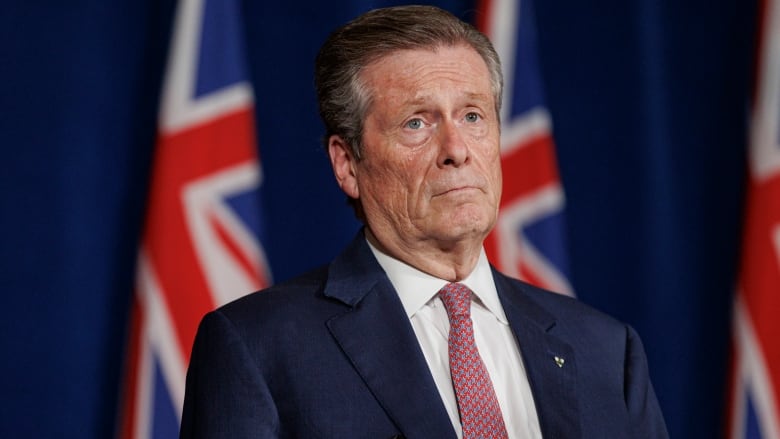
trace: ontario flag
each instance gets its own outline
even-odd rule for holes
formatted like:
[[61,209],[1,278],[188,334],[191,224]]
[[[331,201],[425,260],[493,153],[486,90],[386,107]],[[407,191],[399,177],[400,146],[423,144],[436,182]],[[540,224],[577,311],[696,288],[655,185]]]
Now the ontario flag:
[[177,7],[162,92],[158,129],[144,230],[139,251],[118,435],[121,439],[178,437],[187,366],[198,323],[204,314],[218,306],[269,284],[270,278],[260,237],[262,226],[259,197],[262,176],[257,153],[253,111],[253,93],[248,80],[238,0],[179,0]]
[[750,129],[750,142],[748,154],[748,177],[740,270],[734,309],[731,389],[728,437],[735,439],[776,439],[780,436],[780,321],[780,0],[765,0],[760,2],[760,20],[754,91],[751,106]]
[[569,280],[567,256],[565,246],[564,217],[565,199],[558,173],[550,117],[545,105],[536,49],[536,31],[531,0],[482,0],[479,5],[478,28],[490,38],[501,59],[504,76],[504,87],[502,113],[502,143],[503,195],[496,227],[486,241],[486,251],[490,260],[504,273],[556,292],[574,295]]

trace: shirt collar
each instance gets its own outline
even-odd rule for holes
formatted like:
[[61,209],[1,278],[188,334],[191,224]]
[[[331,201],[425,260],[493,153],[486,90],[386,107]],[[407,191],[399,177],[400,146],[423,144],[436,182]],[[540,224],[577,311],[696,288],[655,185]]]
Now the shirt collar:
[[[448,281],[434,277],[380,251],[367,240],[368,245],[378,262],[385,272],[399,296],[408,317],[411,318],[419,310],[434,298],[438,292]],[[488,310],[503,324],[509,324],[500,302],[489,263],[483,247],[480,253],[477,263],[473,271],[461,282],[470,288],[481,303]]]

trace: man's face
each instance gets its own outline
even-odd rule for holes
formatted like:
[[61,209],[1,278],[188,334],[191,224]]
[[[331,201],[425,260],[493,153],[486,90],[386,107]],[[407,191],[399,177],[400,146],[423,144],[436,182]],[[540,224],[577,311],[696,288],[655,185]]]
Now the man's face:
[[464,44],[435,50],[407,50],[395,52],[369,65],[361,75],[373,98],[364,125],[362,160],[350,160],[351,177],[345,182],[337,175],[343,188],[350,196],[360,199],[369,228],[384,245],[415,247],[427,242],[443,248],[468,239],[482,241],[495,223],[501,191],[501,177],[498,122],[488,69],[476,51]]

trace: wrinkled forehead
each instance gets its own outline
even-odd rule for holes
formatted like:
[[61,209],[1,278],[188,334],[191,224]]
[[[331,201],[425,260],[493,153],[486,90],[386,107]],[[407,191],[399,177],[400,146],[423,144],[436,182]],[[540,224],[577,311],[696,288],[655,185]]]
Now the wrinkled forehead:
[[[406,54],[413,54],[418,53],[424,55],[431,55],[439,53],[443,51],[451,51],[457,49],[464,49],[471,52],[482,60],[482,57],[476,49],[470,44],[466,40],[450,43],[438,43],[415,46],[403,47],[386,50],[380,50],[365,59],[364,65],[362,71],[369,69],[378,64],[386,63],[389,59],[397,58]],[[483,59],[483,64],[486,62]]]
[[[359,93],[363,95],[368,108],[377,96],[382,94],[383,87],[415,74],[414,69],[422,71],[430,64],[436,62],[448,63],[458,74],[472,82],[474,86],[479,85],[479,93],[483,90],[482,85],[487,85],[497,112],[500,100],[500,78],[498,83],[489,65],[480,52],[466,40],[453,43],[441,43],[389,50],[377,55],[365,64],[358,74],[358,83]],[[446,54],[444,59],[435,55]]]
[[402,94],[406,100],[424,100],[427,94],[454,88],[464,94],[477,98],[491,99],[495,97],[490,73],[486,64],[478,52],[468,45],[467,44],[396,50],[388,53],[370,63],[361,72],[362,85],[373,99],[381,98]]

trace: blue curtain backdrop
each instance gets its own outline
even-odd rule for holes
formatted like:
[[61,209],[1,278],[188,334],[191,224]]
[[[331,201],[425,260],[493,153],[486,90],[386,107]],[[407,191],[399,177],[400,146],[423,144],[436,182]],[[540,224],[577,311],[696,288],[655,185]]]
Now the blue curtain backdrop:
[[[673,438],[718,438],[723,418],[731,298],[737,260],[744,168],[746,107],[753,51],[755,1],[638,0],[634,2],[557,0],[536,2],[539,50],[567,202],[568,231],[573,285],[581,299],[636,326],[644,340],[654,382]],[[0,437],[106,438],[113,433],[137,242],[143,216],[155,128],[156,108],[174,1],[84,0],[65,2],[45,1],[9,2],[0,16],[0,128],[3,156],[0,162],[0,287],[3,299],[0,317]],[[387,1],[306,2],[245,2],[249,56],[256,90],[258,133],[265,176],[264,191],[270,262],[277,282],[330,260],[359,227],[334,182],[319,141],[321,133],[312,83],[312,61],[319,46],[331,29],[369,8],[400,3]],[[473,1],[432,1],[469,20],[474,16]]]

